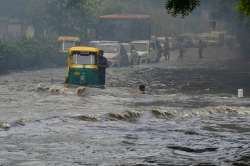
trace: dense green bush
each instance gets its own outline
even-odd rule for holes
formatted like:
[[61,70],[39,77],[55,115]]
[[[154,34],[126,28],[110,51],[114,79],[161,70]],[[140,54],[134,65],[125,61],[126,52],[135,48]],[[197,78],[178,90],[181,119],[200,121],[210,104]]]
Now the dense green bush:
[[1,71],[19,69],[36,69],[46,67],[52,67],[61,66],[65,64],[66,57],[58,52],[58,50],[57,43],[53,42],[54,41],[31,39],[33,40],[25,40],[27,39],[13,42],[5,42],[1,41],[0,44],[0,67]]

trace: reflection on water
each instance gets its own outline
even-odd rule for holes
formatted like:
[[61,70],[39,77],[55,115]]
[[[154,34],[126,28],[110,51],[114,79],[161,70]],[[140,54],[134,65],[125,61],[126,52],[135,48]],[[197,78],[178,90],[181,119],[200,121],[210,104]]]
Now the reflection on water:
[[[174,165],[220,165],[249,165],[250,121],[249,99],[238,99],[232,94],[229,86],[230,91],[219,90],[215,81],[219,84],[225,80],[215,80],[216,76],[210,72],[202,71],[202,77],[198,77],[200,71],[193,71],[189,78],[189,83],[179,80],[178,74],[183,73],[178,70],[164,69],[140,68],[142,69],[109,69],[108,74],[108,84],[106,89],[85,88],[82,96],[77,94],[76,88],[64,87],[62,83],[64,74],[62,69],[57,69],[18,73],[0,77],[0,165],[28,166],[67,165],[105,165],[130,166],[147,165],[151,166]],[[146,94],[141,94],[136,88],[142,83],[146,85]],[[163,73],[165,78],[156,76]]]

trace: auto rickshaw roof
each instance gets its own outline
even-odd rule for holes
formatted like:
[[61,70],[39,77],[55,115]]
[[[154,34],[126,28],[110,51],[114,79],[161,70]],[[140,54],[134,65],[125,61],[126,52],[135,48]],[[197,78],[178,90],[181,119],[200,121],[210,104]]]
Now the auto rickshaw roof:
[[86,52],[99,52],[100,50],[100,49],[93,47],[81,46],[77,46],[79,47],[73,47],[69,49],[69,53],[71,53],[75,51]]
[[116,19],[120,20],[123,19],[121,20],[136,19],[150,19],[150,15],[134,14],[124,14],[126,15],[120,14],[115,14],[111,15],[107,15],[101,16],[98,18],[103,19]]
[[80,42],[80,38],[79,37],[71,36],[60,36],[58,39],[59,42],[66,41],[79,42]]
[[135,40],[137,41],[132,41],[131,44],[147,44],[151,42],[148,40]]

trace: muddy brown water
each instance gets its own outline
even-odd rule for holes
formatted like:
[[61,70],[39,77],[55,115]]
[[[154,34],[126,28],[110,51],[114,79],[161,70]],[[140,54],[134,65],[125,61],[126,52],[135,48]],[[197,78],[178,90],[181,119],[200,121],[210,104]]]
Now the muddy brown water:
[[[216,71],[205,69],[196,69],[198,70],[169,68],[158,65],[129,68],[108,69],[107,84],[106,89],[87,88],[82,96],[76,96],[75,87],[65,88],[63,84],[64,69],[51,69],[38,71],[14,73],[0,77],[0,165],[5,166],[70,166],[90,165],[113,166],[139,166],[144,165],[148,166],[213,165],[220,166],[250,164],[250,107],[249,97],[240,99],[235,96],[237,86],[246,86],[237,81],[233,84],[227,84],[234,81],[233,76],[239,78],[240,74],[232,71],[230,77],[222,77],[224,73],[231,72],[223,69]],[[141,94],[136,88],[141,84],[146,84],[146,94]],[[242,80],[248,78],[243,75]]]

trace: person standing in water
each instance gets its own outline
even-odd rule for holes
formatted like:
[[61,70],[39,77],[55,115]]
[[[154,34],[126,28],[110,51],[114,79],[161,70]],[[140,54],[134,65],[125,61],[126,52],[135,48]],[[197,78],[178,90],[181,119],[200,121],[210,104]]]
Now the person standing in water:
[[132,45],[131,48],[131,65],[139,65],[140,63],[140,58],[135,47],[135,46]]
[[160,41],[158,40],[156,40],[155,43],[156,48],[158,52],[156,58],[156,62],[160,62],[162,55],[164,55],[164,50],[162,46],[161,45]]
[[164,56],[166,61],[169,61],[170,59],[170,52],[169,48],[170,50],[169,41],[167,37],[166,37],[164,45]]
[[179,49],[179,59],[181,59],[181,61],[184,57],[184,49],[183,42],[184,41],[180,40],[178,45]]
[[203,57],[203,51],[205,46],[204,45],[203,41],[201,40],[199,40],[198,47],[198,54],[200,59],[204,58]]

